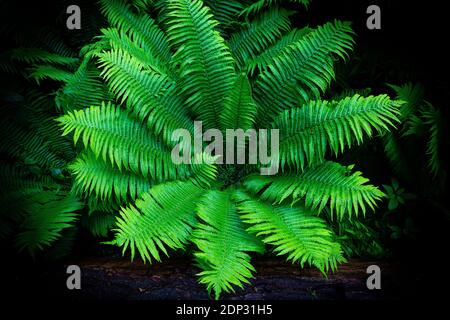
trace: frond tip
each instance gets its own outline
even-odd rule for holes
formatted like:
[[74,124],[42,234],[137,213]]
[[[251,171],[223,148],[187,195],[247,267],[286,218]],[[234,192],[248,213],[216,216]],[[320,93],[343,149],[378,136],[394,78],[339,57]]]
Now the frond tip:
[[328,161],[313,167],[309,167],[299,174],[288,174],[274,177],[264,176],[250,176],[245,180],[244,185],[247,189],[255,193],[263,191],[260,195],[261,199],[268,200],[279,203],[291,196],[293,204],[301,200],[309,208],[320,213],[325,207],[329,207],[331,214],[335,213],[341,220],[345,214],[350,217],[354,215],[358,216],[359,210],[365,214],[368,206],[374,211],[377,199],[379,200],[385,195],[379,189],[371,185],[366,184],[369,180],[361,176],[359,171],[351,173],[351,167],[346,167],[334,162]]
[[288,110],[280,114],[275,120],[272,126],[280,129],[280,154],[281,166],[287,164],[293,167],[302,169],[307,165],[321,163],[325,158],[326,151],[330,148],[334,155],[344,151],[344,147],[352,147],[355,143],[361,144],[365,135],[371,137],[374,131],[381,133],[388,131],[398,122],[397,116],[399,103],[392,100],[386,95],[363,97],[357,94],[339,101],[312,101],[302,107]]
[[302,206],[289,207],[272,205],[259,201],[242,191],[238,191],[236,195],[238,211],[241,212],[243,220],[252,226],[247,230],[263,238],[263,242],[270,244],[274,246],[274,251],[279,255],[283,255],[287,254],[287,259],[295,262],[299,262],[303,268],[306,262],[318,268],[321,272],[325,273],[330,268],[333,270],[337,268],[337,263],[344,262],[340,246],[335,240],[332,232],[327,226],[324,220],[316,216],[309,210]]
[[252,274],[255,270],[250,263],[250,256],[245,252],[263,252],[263,247],[261,242],[253,235],[246,232],[244,223],[242,221],[231,198],[233,190],[228,190],[224,191],[212,190],[205,194],[197,208],[198,215],[202,222],[198,224],[196,229],[193,234],[193,243],[198,247],[199,251],[195,253],[196,258],[203,271],[199,273],[200,279],[200,283],[206,284],[208,290],[214,290],[216,299],[219,298],[222,291],[230,292],[234,290],[232,285],[242,287],[243,283],[248,283],[248,279],[252,277]]
[[116,224],[117,226],[115,239],[110,243],[123,247],[123,253],[129,248],[131,251],[131,258],[134,259],[136,249],[144,261],[151,262],[153,258],[154,260],[161,261],[159,250],[168,255],[166,247],[172,249],[179,249],[183,247],[191,233],[192,229],[196,222],[195,213],[196,202],[204,191],[204,190],[189,181],[183,182],[171,182],[155,186],[137,200],[135,204],[121,210],[120,215],[117,219]]

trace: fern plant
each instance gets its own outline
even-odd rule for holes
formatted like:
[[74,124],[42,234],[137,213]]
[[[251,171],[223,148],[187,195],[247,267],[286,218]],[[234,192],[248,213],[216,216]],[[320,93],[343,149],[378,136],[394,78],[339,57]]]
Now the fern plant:
[[[59,58],[49,55],[44,58],[29,60],[33,65],[32,77],[38,81],[49,79],[64,83],[56,93],[57,104],[65,114],[57,119],[64,135],[72,135],[79,151],[77,156],[68,167],[74,179],[72,191],[87,203],[91,216],[87,216],[87,225],[95,225],[95,233],[105,236],[109,227],[115,234],[110,243],[151,263],[193,244],[196,263],[200,267],[199,280],[217,297],[249,282],[255,271],[251,263],[251,254],[270,251],[300,265],[311,264],[325,274],[345,261],[340,241],[327,221],[351,220],[374,209],[384,194],[351,165],[342,165],[332,159],[377,134],[385,134],[398,123],[400,102],[383,95],[365,97],[355,94],[328,101],[321,98],[335,77],[334,64],[337,59],[346,59],[352,51],[354,34],[349,22],[335,21],[316,27],[292,28],[290,17],[293,13],[280,6],[283,1],[256,1],[172,0],[138,1],[104,0],[99,3],[108,25],[94,41],[84,46],[76,60]],[[174,130],[182,128],[194,133],[193,121],[202,121],[204,129],[280,129],[279,174],[272,176],[260,176],[260,165],[174,164],[170,155],[175,143],[171,138]],[[192,154],[192,158],[214,158],[210,153]],[[307,6],[310,1],[290,1]]]

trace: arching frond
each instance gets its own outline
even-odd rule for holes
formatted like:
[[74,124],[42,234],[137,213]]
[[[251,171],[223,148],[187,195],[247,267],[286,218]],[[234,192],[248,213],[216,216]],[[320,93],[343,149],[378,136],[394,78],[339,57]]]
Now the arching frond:
[[274,61],[277,57],[281,56],[284,51],[288,50],[288,48],[296,43],[313,30],[313,29],[307,27],[300,29],[295,29],[286,34],[271,46],[265,50],[255,57],[247,59],[243,68],[246,71],[251,74],[254,74],[256,70],[265,71]]
[[283,9],[274,8],[265,13],[258,18],[250,22],[235,33],[231,37],[228,44],[239,68],[243,67],[249,59],[253,59],[273,44],[286,32],[290,30],[291,26],[289,19],[289,12]]
[[339,101],[312,101],[301,108],[287,110],[275,119],[272,127],[280,129],[280,158],[282,167],[286,164],[298,168],[303,168],[308,164],[313,164],[322,162],[329,147],[335,156],[346,147],[351,147],[354,143],[360,144],[366,134],[370,138],[374,131],[381,133],[389,130],[397,121],[399,103],[391,100],[385,95],[363,97],[356,95]]
[[69,57],[36,48],[19,48],[17,49],[13,49],[10,54],[12,60],[21,61],[31,64],[43,63],[46,64],[53,64],[69,66],[74,66],[78,61],[79,63],[79,58],[73,57]]
[[426,109],[421,112],[422,118],[423,116],[424,123],[428,128],[427,147],[428,163],[428,167],[432,174],[435,176],[440,172],[441,166],[439,154],[439,146],[441,138],[442,132],[442,116],[440,110],[435,107],[428,102]]
[[268,69],[262,72],[255,87],[255,99],[260,108],[258,116],[261,125],[266,124],[277,114],[285,109],[299,105],[312,99],[318,99],[321,92],[325,91],[335,76],[333,66],[335,57],[340,57],[344,59],[353,46],[352,30],[349,23],[336,21],[332,23],[328,23],[310,32],[301,40],[290,46],[282,54],[276,58]]
[[338,263],[345,261],[342,255],[340,245],[334,241],[333,235],[331,231],[327,226],[324,220],[314,215],[311,211],[299,206],[293,207],[286,207],[267,204],[249,196],[244,191],[238,191],[236,195],[238,211],[242,213],[242,217],[244,221],[252,226],[248,230],[263,238],[263,242],[274,246],[274,251],[279,255],[287,255],[287,259],[295,262],[299,262],[303,268],[306,262],[324,272],[331,268],[332,270],[336,269]]
[[81,219],[81,223],[90,233],[96,237],[107,237],[108,233],[115,225],[116,219],[116,215],[109,213],[101,212],[97,211],[92,213],[84,215]]
[[409,83],[404,85],[399,86],[388,84],[388,86],[392,88],[396,93],[396,99],[404,102],[400,108],[400,112],[399,119],[403,122],[416,112],[419,108],[422,103],[424,95],[424,87],[420,84],[415,84]]
[[285,2],[295,3],[302,4],[306,9],[311,1],[312,0],[256,0],[249,6],[243,10],[241,14],[248,15],[254,14],[259,12],[263,9],[280,3],[284,1]]
[[86,152],[78,156],[73,163],[69,164],[69,169],[72,173],[74,177],[74,188],[77,194],[84,195],[94,194],[99,199],[103,201],[108,201],[114,199],[121,203],[129,198],[134,199],[150,189],[151,185],[150,181],[142,176],[125,170],[119,170],[108,163],[103,161],[95,156],[92,152]]
[[209,291],[214,290],[216,300],[224,290],[226,292],[234,291],[233,285],[240,287],[249,280],[255,270],[250,263],[250,257],[246,252],[263,252],[263,247],[261,242],[253,235],[246,232],[246,225],[242,222],[231,197],[234,190],[217,191],[219,190],[211,190],[204,195],[197,208],[198,216],[201,220],[194,231],[192,237],[192,242],[200,249],[195,254],[199,264],[203,271],[198,274],[200,277],[200,283],[206,284]]
[[[0,139],[2,142],[0,145],[0,152],[11,157],[17,161],[29,164],[36,164],[44,168],[62,168],[66,163],[67,159],[65,155],[58,150],[58,146],[53,144],[53,142],[60,140],[58,134],[51,140],[49,140],[47,135],[41,134],[46,130],[42,127],[40,132],[36,130],[30,130],[28,126],[23,126],[19,125],[18,121],[15,121],[9,117],[3,117],[2,121],[0,121]],[[48,131],[54,129],[52,126],[47,123],[45,125]],[[63,147],[67,142],[62,142]]]
[[167,144],[171,145],[171,135],[173,131],[179,128],[184,128],[189,129],[192,125],[191,121],[187,115],[183,101],[180,97],[174,82],[170,80],[167,76],[148,70],[140,61],[122,50],[111,50],[100,55],[101,66],[103,69],[102,75],[109,83],[111,90],[122,103],[125,102],[129,110],[149,126],[156,135],[162,134],[163,139]]
[[50,244],[59,238],[62,230],[71,227],[73,223],[77,218],[76,211],[82,208],[82,203],[77,200],[73,195],[59,195],[51,191],[44,191],[34,195],[29,207],[25,210],[27,211],[22,227],[22,231],[16,236],[16,243],[20,250],[26,249],[32,254]]
[[84,145],[92,150],[96,157],[101,157],[105,161],[110,160],[112,165],[116,165],[120,169],[124,166],[126,170],[130,170],[137,174],[141,174],[145,177],[152,177],[155,181],[160,181],[168,179],[174,179],[178,176],[182,175],[175,166],[172,161],[169,149],[165,149],[151,133],[143,126],[139,123],[133,120],[123,111],[120,108],[110,104],[102,104],[102,107],[92,107],[70,113],[58,119],[63,130],[63,136],[73,132],[75,144],[81,136]]
[[240,74],[236,79],[233,87],[226,98],[223,111],[220,113],[221,127],[223,129],[239,129],[246,130],[252,127],[255,116],[257,111],[257,107],[252,97],[251,86],[245,74]]
[[225,1],[221,0],[204,0],[204,4],[210,8],[215,18],[220,24],[216,27],[219,31],[223,32],[227,28],[231,27],[234,24],[236,24],[236,20],[245,6],[244,1],[238,0],[229,0]]
[[264,200],[281,203],[285,199],[290,198],[294,204],[300,200],[307,207],[316,212],[320,213],[325,207],[329,207],[331,215],[336,214],[341,220],[346,214],[349,218],[353,215],[358,216],[359,211],[366,213],[368,207],[374,210],[377,201],[381,199],[384,195],[379,189],[366,183],[370,180],[363,177],[359,171],[351,172],[351,167],[345,167],[337,163],[328,161],[316,166],[307,168],[301,174],[287,174],[279,176],[266,176],[254,175],[247,178],[244,182],[245,188],[255,193],[260,193],[259,197]]
[[112,49],[116,51],[123,51],[127,52],[130,56],[137,60],[140,64],[139,66],[145,70],[152,70],[157,73],[164,75],[170,75],[172,76],[166,61],[162,61],[157,57],[153,55],[150,51],[146,50],[135,41],[132,40],[126,33],[115,28],[102,29],[104,40],[108,40]]
[[50,65],[40,65],[33,67],[30,76],[32,78],[39,84],[41,80],[48,79],[65,82],[69,80],[72,76],[72,72]]
[[160,251],[167,255],[167,248],[174,249],[178,249],[183,248],[187,241],[196,222],[195,213],[196,202],[204,192],[203,188],[198,187],[190,181],[180,182],[177,181],[161,184],[154,187],[144,194],[141,199],[136,200],[135,204],[122,209],[116,223],[117,226],[115,238],[112,243],[123,248],[123,252],[130,248],[132,260],[134,258],[136,250],[140,253],[142,260],[150,262],[154,259],[160,261]]
[[173,48],[177,50],[174,56],[174,61],[180,65],[180,93],[186,96],[186,104],[204,124],[208,128],[219,128],[219,114],[223,107],[223,103],[226,95],[232,87],[234,75],[233,62],[229,49],[224,40],[214,28],[217,24],[208,8],[203,5],[202,1],[196,0],[174,0],[169,2],[168,9],[168,35]]
[[101,81],[100,72],[94,65],[87,60],[85,60],[71,76],[66,80],[64,85],[57,92],[55,99],[57,108],[65,112],[76,110],[95,105],[99,105],[104,101],[110,101],[112,97],[108,90],[106,85]]
[[134,42],[140,45],[143,49],[162,62],[167,62],[171,61],[171,54],[168,40],[165,34],[160,29],[153,19],[146,13],[134,14],[131,9],[129,4],[122,0],[101,0],[102,10],[104,14],[107,18],[111,25],[128,34]]

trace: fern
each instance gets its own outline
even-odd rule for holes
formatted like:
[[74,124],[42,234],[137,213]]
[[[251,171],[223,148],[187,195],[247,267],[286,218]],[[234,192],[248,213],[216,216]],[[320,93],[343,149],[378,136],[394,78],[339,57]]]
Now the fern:
[[338,101],[312,101],[301,108],[294,108],[286,111],[276,118],[273,124],[273,128],[279,128],[281,137],[280,150],[280,159],[282,167],[286,164],[296,168],[303,168],[307,165],[323,162],[328,147],[336,156],[339,152],[343,152],[345,147],[351,147],[354,143],[361,144],[365,135],[371,137],[374,131],[381,133],[388,130],[397,122],[397,112],[398,103],[389,99],[386,95],[363,97],[357,95]]
[[62,126],[64,136],[73,131],[75,144],[81,136],[84,145],[91,149],[97,158],[101,155],[103,161],[110,160],[112,164],[116,164],[119,170],[123,167],[137,174],[141,174],[145,177],[151,177],[155,180],[175,179],[178,176],[177,169],[173,164],[169,152],[163,148],[156,138],[151,135],[143,126],[138,123],[133,121],[129,116],[118,108],[110,104],[104,104],[100,107],[94,107],[70,113],[65,116],[58,119]]
[[[264,8],[270,7],[271,5],[278,4],[284,1],[280,0],[257,0],[249,6],[242,11],[242,14],[248,15],[257,13],[261,11]],[[307,8],[310,2],[310,0],[286,0],[285,2],[297,3],[302,5]]]
[[245,192],[238,192],[236,196],[239,202],[238,206],[238,210],[244,214],[243,217],[244,221],[253,225],[247,230],[263,237],[264,242],[275,246],[274,251],[279,255],[289,254],[287,259],[294,262],[299,261],[302,266],[307,262],[315,266],[324,273],[328,268],[335,269],[338,262],[343,262],[340,246],[333,239],[332,233],[327,227],[323,220],[312,215],[312,212],[302,207],[289,207],[277,206],[266,204],[246,195]]
[[275,43],[276,40],[280,38],[282,34],[290,29],[289,12],[280,9],[273,9],[262,15],[262,16],[248,24],[248,28],[243,28],[238,32],[232,35],[228,43],[231,51],[239,67],[245,66],[245,62],[256,57],[271,45]]
[[241,73],[237,78],[229,94],[226,98],[224,103],[223,112],[220,116],[221,124],[223,129],[241,129],[246,130],[252,127],[257,110],[257,106],[253,100],[250,83],[245,75]]
[[160,261],[160,255],[159,250],[168,255],[166,247],[171,249],[182,248],[186,242],[196,222],[194,210],[195,210],[196,202],[205,191],[197,186],[190,181],[184,182],[171,182],[153,187],[148,193],[144,194],[140,200],[136,201],[135,206],[131,206],[122,210],[117,221],[117,231],[116,236],[112,244],[116,244],[123,247],[125,251],[129,247],[131,251],[131,256],[133,260],[136,248],[144,261],[150,261],[153,259]]
[[331,216],[334,212],[341,220],[344,214],[351,216],[353,214],[357,215],[360,210],[365,214],[367,205],[373,210],[376,202],[385,195],[375,187],[371,185],[367,185],[368,179],[361,176],[361,172],[350,173],[352,166],[344,167],[337,163],[331,162],[325,162],[321,164],[307,169],[300,174],[283,175],[275,177],[257,176],[248,177],[244,182],[245,187],[255,193],[262,192],[260,196],[261,199],[279,203],[283,202],[286,198],[291,197],[294,203],[303,199],[306,207],[314,211],[320,212],[326,207],[330,209]]
[[261,72],[255,87],[255,97],[260,108],[258,118],[260,125],[266,124],[269,119],[284,110],[298,105],[302,102],[307,102],[311,99],[316,99],[320,97],[321,92],[325,91],[334,77],[333,62],[335,56],[344,58],[353,47],[352,31],[348,23],[336,21],[335,23],[328,23],[308,34],[300,41],[291,46],[273,61],[270,69]]
[[[82,37],[70,39],[80,49],[78,56],[50,38],[50,45],[14,50],[2,59],[11,60],[2,70],[24,72],[29,84],[58,89],[39,97],[29,96],[27,110],[30,121],[24,125],[5,117],[3,137],[16,134],[15,143],[3,143],[0,150],[15,165],[6,169],[12,180],[11,194],[24,201],[20,213],[0,228],[0,236],[10,234],[15,223],[24,223],[16,242],[20,248],[28,248],[33,252],[61,240],[79,220],[95,236],[114,236],[107,242],[148,262],[160,261],[174,250],[183,250],[192,244],[199,271],[199,281],[217,298],[249,283],[255,271],[251,263],[251,254],[264,252],[265,247],[295,263],[313,265],[325,274],[345,261],[339,240],[331,228],[375,208],[383,194],[358,171],[328,160],[375,135],[385,135],[403,120],[417,119],[430,137],[428,148],[433,172],[438,165],[436,144],[440,132],[434,123],[438,116],[431,107],[417,114],[407,105],[385,95],[370,96],[349,90],[339,96],[327,91],[335,78],[335,61],[347,59],[354,46],[353,33],[349,22],[336,21],[316,27],[294,28],[290,18],[293,13],[282,8],[283,3],[290,2],[307,6],[310,0],[277,1],[273,0],[244,1],[186,0],[102,0],[99,7],[105,21],[90,20],[89,34],[94,36],[86,42]],[[220,166],[214,162],[219,156],[196,150],[187,155],[192,164],[174,164],[171,159],[173,130],[184,129],[193,134],[195,120],[202,121],[204,129],[280,129],[280,153],[274,164],[282,169],[276,176],[257,176],[262,164]],[[75,148],[68,147],[67,138],[73,138]],[[35,170],[46,179],[36,179]],[[323,97],[335,97],[331,102]],[[52,117],[42,117],[48,111]]]
[[149,189],[151,185],[150,181],[144,177],[138,174],[124,170],[120,171],[112,166],[107,162],[99,161],[97,157],[91,152],[87,152],[78,156],[76,160],[67,167],[75,174],[74,189],[81,195],[94,193],[94,195],[103,201],[111,200],[113,197],[120,202],[129,198],[135,199]]
[[220,127],[218,116],[227,92],[231,89],[234,73],[233,60],[228,47],[221,36],[213,28],[218,24],[212,17],[209,9],[203,6],[202,2],[197,0],[175,0],[168,3],[169,14],[168,36],[172,47],[177,49],[174,55],[175,62],[180,64],[180,94],[187,96],[186,103],[196,116],[200,117],[207,127],[214,128]]
[[202,221],[196,228],[192,235],[192,241],[200,250],[194,254],[203,270],[199,274],[200,278],[200,282],[207,285],[208,290],[214,289],[215,297],[218,298],[222,291],[234,291],[233,285],[241,287],[243,283],[249,283],[248,279],[251,278],[252,274],[255,270],[250,263],[250,256],[245,252],[263,252],[263,246],[259,239],[245,231],[246,227],[239,215],[235,205],[232,200],[233,190],[220,191],[212,190],[204,195],[197,207],[198,216]]
[[20,250],[26,248],[32,253],[39,249],[49,245],[60,237],[60,232],[66,228],[71,227],[77,216],[74,212],[82,208],[82,204],[72,195],[61,197],[52,192],[43,192],[35,195],[31,200],[31,204],[26,210],[27,214],[22,226],[23,230],[17,236],[16,243]]

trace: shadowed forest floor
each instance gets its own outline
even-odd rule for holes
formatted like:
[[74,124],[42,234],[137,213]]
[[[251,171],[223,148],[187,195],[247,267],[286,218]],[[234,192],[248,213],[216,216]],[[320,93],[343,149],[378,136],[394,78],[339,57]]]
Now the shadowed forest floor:
[[[18,295],[30,294],[34,291],[36,295],[78,300],[91,299],[148,300],[210,299],[204,286],[198,284],[196,274],[200,271],[187,259],[174,259],[149,266],[139,261],[131,262],[125,258],[97,257],[68,262],[81,266],[81,290],[66,290],[66,265],[56,266],[36,272],[31,282],[29,273],[17,275],[12,281]],[[337,272],[329,274],[327,279],[316,269],[289,264],[279,258],[255,259],[254,264],[257,272],[250,284],[241,289],[237,289],[235,294],[223,294],[221,298],[225,300],[380,300],[403,299],[416,296],[421,279],[416,275],[411,274],[410,269],[395,262],[359,260],[352,260],[340,266]],[[366,286],[367,275],[366,268],[373,263],[381,267],[381,290],[368,290]]]

